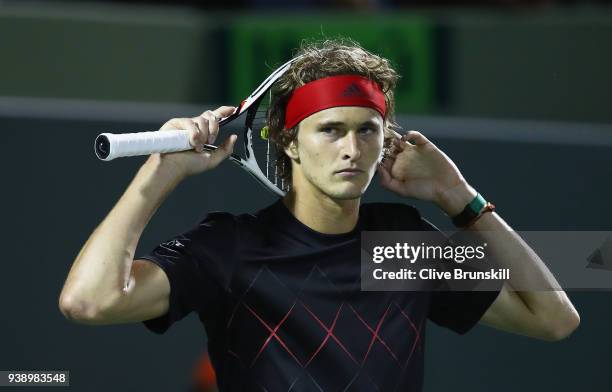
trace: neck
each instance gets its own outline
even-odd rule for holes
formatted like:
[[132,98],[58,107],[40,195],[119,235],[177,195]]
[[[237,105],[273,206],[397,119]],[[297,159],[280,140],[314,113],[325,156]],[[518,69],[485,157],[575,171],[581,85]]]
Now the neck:
[[358,220],[360,199],[342,200],[336,200],[329,197],[318,192],[299,192],[292,190],[284,197],[283,202],[288,209],[299,221],[313,230],[325,234],[340,234],[349,232],[355,228]]

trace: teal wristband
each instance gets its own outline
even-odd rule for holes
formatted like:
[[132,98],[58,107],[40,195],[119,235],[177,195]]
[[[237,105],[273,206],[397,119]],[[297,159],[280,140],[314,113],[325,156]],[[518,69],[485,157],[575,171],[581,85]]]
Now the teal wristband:
[[478,193],[474,199],[467,205],[461,213],[454,217],[452,219],[453,224],[458,227],[464,227],[468,225],[472,220],[478,216],[487,203],[485,199]]

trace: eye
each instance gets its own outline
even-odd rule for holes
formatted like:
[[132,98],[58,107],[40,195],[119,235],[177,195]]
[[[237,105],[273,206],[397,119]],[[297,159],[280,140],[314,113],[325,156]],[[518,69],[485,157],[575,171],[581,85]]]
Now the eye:
[[335,128],[331,127],[324,127],[320,129],[320,132],[327,134],[333,134],[336,130]]
[[375,133],[377,130],[372,127],[366,126],[368,127],[363,127],[359,129],[359,132],[362,134],[368,134]]

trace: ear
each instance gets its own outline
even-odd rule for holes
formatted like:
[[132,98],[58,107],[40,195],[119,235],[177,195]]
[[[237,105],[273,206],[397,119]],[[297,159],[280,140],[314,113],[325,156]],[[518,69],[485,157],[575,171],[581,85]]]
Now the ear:
[[285,154],[292,160],[296,160],[295,161],[299,160],[299,155],[297,145],[297,138],[296,138],[290,142],[289,145],[284,148],[284,149]]
[[383,133],[382,149],[378,158],[377,163],[380,164],[390,152],[391,144],[392,146],[393,135],[385,125]]

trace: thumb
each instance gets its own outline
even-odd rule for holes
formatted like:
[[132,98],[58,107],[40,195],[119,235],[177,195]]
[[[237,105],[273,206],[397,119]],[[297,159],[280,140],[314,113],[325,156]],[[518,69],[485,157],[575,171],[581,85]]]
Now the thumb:
[[210,158],[211,162],[211,167],[215,167],[228,157],[232,153],[237,139],[237,135],[233,134],[224,140],[223,144],[215,151],[212,153]]

